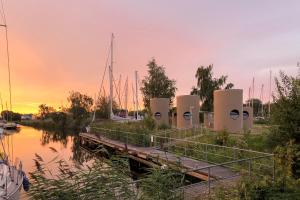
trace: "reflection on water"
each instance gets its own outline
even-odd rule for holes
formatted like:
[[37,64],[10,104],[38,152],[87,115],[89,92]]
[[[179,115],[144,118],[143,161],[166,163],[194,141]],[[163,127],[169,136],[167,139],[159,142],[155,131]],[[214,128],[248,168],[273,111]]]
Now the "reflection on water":
[[[38,130],[30,127],[22,126],[21,125],[20,129],[14,132],[9,132],[9,135],[6,135],[3,140],[3,144],[6,152],[10,157],[13,162],[16,158],[20,158],[23,164],[23,168],[27,175],[35,169],[34,161],[35,155],[36,154],[40,155],[45,161],[49,161],[57,155],[48,148],[53,147],[58,151],[60,156],[64,159],[71,162],[75,162],[84,163],[89,161],[93,159],[93,156],[86,151],[82,150],[79,145],[79,139],[78,134],[65,132],[51,132],[42,130]],[[22,199],[27,199],[26,194],[22,193]]]

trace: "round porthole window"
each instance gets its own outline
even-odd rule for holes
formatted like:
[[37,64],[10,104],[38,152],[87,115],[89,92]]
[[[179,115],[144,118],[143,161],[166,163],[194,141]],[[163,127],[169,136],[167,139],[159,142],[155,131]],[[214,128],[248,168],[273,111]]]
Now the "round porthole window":
[[156,112],[154,115],[155,119],[159,120],[161,117],[161,113],[160,112]]
[[249,112],[247,111],[243,111],[243,120],[247,120],[249,117]]
[[239,115],[239,111],[235,109],[230,112],[230,117],[234,120],[238,119]]
[[189,112],[185,112],[183,115],[184,119],[186,120],[190,120],[191,118],[191,113]]

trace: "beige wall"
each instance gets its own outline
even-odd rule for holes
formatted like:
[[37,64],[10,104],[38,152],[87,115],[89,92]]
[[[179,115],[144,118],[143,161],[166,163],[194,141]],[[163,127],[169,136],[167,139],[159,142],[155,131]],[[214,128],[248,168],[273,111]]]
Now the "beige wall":
[[[158,125],[164,124],[169,125],[169,102],[170,102],[169,98],[153,98],[151,99],[150,100],[150,107],[153,119],[155,120]],[[160,113],[160,117],[158,116]]]
[[[217,131],[227,130],[228,132],[237,133],[241,133],[243,129],[243,90],[239,89],[231,89],[227,90],[218,90],[214,91],[214,130]],[[235,115],[235,112],[231,112],[233,111],[237,111],[239,115]]]
[[247,107],[243,107],[243,112],[247,112],[248,113],[248,117],[245,116],[247,115],[243,116],[243,128],[246,130],[252,129],[253,125],[253,108],[249,106],[245,106]]
[[[181,95],[183,96],[178,96],[176,97],[177,107],[177,128],[181,129],[183,128],[187,128],[198,127],[199,125],[199,113],[200,109],[199,100],[199,96],[195,95]],[[188,115],[192,110],[192,113],[190,117]],[[185,116],[184,118],[184,114],[186,114]],[[193,107],[192,109],[190,108]]]

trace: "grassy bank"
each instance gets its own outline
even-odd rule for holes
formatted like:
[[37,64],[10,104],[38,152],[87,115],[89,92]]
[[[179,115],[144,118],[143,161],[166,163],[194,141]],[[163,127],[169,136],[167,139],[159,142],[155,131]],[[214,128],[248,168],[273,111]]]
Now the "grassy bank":
[[18,123],[25,126],[29,126],[37,129],[41,129],[51,131],[56,131],[73,130],[80,130],[80,126],[75,124],[75,121],[71,120],[70,120],[63,122],[62,121],[57,123],[51,119],[47,119],[43,120],[24,120]]

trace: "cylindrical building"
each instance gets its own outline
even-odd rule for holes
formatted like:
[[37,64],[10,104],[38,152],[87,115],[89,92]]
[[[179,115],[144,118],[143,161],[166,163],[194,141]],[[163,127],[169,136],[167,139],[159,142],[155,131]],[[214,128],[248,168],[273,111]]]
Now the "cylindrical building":
[[199,125],[199,113],[200,109],[199,100],[199,96],[195,95],[184,95],[180,96],[177,96],[176,100],[177,102],[177,128],[181,129],[186,128],[198,127]]
[[232,133],[241,133],[243,129],[243,90],[241,89],[230,89],[226,90],[218,90],[214,91],[214,130],[217,131],[221,131],[225,130]]
[[169,98],[154,98],[150,99],[150,107],[153,119],[155,120],[158,125],[163,125],[161,124],[169,125],[169,105],[170,101]]
[[244,130],[248,130],[252,129],[253,125],[253,108],[249,106],[245,106],[244,108],[243,106],[243,126]]

